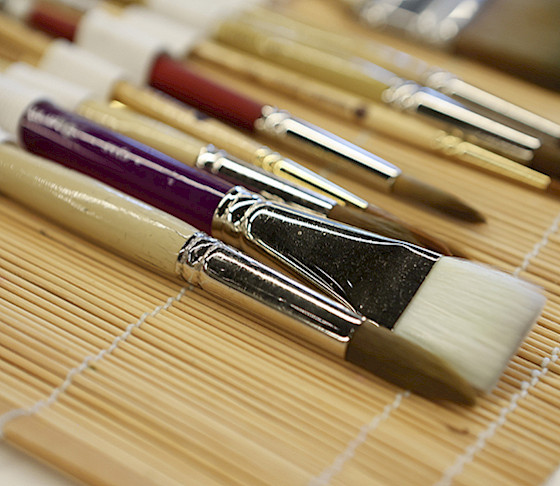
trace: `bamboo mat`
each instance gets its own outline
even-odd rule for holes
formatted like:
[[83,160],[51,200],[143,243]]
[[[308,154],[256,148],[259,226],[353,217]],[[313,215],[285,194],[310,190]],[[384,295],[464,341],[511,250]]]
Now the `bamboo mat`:
[[[544,287],[548,300],[545,310],[493,392],[480,398],[473,408],[432,403],[382,381],[355,368],[284,339],[247,314],[196,289],[160,277],[96,247],[3,197],[0,206],[0,403],[4,440],[87,484],[108,485],[430,485],[541,485],[560,462],[559,364],[560,310],[560,200],[513,184],[375,135],[199,63],[201,72],[211,73],[258,98],[270,101],[346,137],[402,167],[407,172],[458,195],[484,212],[489,222],[484,225],[465,224],[375,192],[345,177],[344,170],[316,165],[312,167],[360,195],[444,239],[467,256],[517,274]],[[422,50],[376,33],[369,36],[393,43],[553,119],[560,119],[560,96],[465,61]],[[367,32],[340,16],[329,4],[315,0],[299,0],[290,7],[341,31]]]

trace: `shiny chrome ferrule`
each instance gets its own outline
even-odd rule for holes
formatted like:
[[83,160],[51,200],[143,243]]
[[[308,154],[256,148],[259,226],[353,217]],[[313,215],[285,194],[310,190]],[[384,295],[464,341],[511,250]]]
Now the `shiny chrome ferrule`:
[[514,123],[516,127],[538,137],[544,135],[560,141],[560,124],[552,121],[470,84],[459,78],[455,75],[443,69],[433,68],[426,72],[423,80],[423,84],[447,95],[465,104],[482,115],[504,123]]
[[299,186],[247,162],[238,159],[211,145],[202,148],[195,163],[196,167],[217,175],[221,178],[242,186],[261,194],[268,199],[275,200],[316,212],[327,216],[337,202],[332,199]]
[[457,102],[430,88],[424,87],[410,81],[403,81],[386,90],[383,101],[399,110],[424,116],[428,118],[434,123],[454,135],[518,161],[529,163],[533,157],[533,152],[541,147],[541,142],[536,137],[526,134],[476,113]]
[[263,323],[297,342],[305,342],[321,348],[336,356],[344,358],[347,346],[354,332],[365,320],[363,316],[350,311],[331,300],[263,265],[219,241],[203,233],[197,233],[188,239],[179,253],[177,271],[186,281],[207,291],[216,298],[232,302],[261,318]]
[[485,0],[365,0],[357,4],[355,9],[361,20],[368,25],[378,28],[379,27],[390,28],[426,43],[444,48],[451,44],[459,32],[466,27],[479,11]]
[[348,166],[359,169],[362,175],[367,174],[371,175],[371,181],[381,188],[389,190],[394,181],[402,173],[399,168],[363,149],[325,130],[292,116],[290,113],[265,105],[262,112],[262,116],[255,122],[256,129],[266,135],[326,162],[338,165],[342,163]]
[[283,268],[321,290],[350,309],[363,315],[386,327],[392,327],[429,270],[441,255],[410,244],[394,240],[268,201],[240,187],[236,187],[229,191],[215,212],[212,227],[212,235],[269,265]]

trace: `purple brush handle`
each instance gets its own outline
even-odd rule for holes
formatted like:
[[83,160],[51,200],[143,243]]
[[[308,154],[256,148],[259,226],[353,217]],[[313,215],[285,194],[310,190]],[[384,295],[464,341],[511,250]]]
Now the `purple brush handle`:
[[209,174],[189,167],[147,146],[102,127],[82,117],[65,111],[48,102],[38,102],[31,106],[20,120],[20,140],[24,147],[30,151],[82,172],[169,213],[210,234],[214,212],[224,195],[234,186]]

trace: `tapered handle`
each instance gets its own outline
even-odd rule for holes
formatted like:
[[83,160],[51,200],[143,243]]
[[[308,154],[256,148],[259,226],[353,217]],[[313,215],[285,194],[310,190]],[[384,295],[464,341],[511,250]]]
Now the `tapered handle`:
[[29,108],[20,120],[20,142],[30,151],[85,173],[186,221],[202,231],[210,232],[213,213],[224,196],[233,186],[211,175],[189,167],[149,147],[109,130],[81,117],[62,110],[47,102],[38,102]]
[[17,147],[0,143],[0,192],[25,205],[79,234],[156,271],[169,275],[176,275],[178,253],[186,240],[196,232],[194,228],[170,215],[132,198],[94,179],[55,163],[28,153]]

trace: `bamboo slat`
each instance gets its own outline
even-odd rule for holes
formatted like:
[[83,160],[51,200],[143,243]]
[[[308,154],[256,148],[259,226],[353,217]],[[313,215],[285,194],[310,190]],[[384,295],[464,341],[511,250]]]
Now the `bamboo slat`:
[[[560,199],[515,184],[398,143],[270,90],[223,72],[199,60],[195,67],[261,100],[275,104],[358,143],[402,167],[408,173],[450,191],[480,209],[489,219],[486,225],[469,225],[371,190],[360,181],[347,179],[344,169],[309,161],[310,167],[378,205],[440,237],[466,256],[517,274],[542,286],[548,298],[546,309],[492,393],[480,397],[475,408],[429,402],[352,367],[282,338],[251,316],[204,293],[145,270],[83,240],[5,198],[0,198],[0,418],[5,440],[83,482],[94,485],[221,485],[475,485],[540,485],[560,463],[560,231]],[[560,117],[560,96],[467,61],[424,49],[359,27],[332,4],[322,0],[299,0],[288,7],[337,30],[372,36],[446,68],[557,121]],[[300,161],[298,154],[274,147]],[[22,411],[13,418],[2,413]]]

